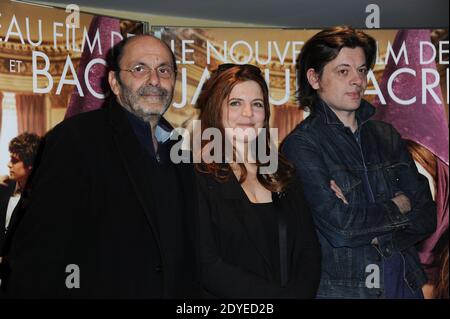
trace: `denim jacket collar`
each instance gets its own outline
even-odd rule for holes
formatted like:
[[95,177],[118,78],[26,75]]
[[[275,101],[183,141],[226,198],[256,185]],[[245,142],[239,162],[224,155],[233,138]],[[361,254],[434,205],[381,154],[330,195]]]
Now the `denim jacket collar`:
[[[324,119],[326,124],[331,125],[339,125],[344,126],[343,124],[334,112],[330,108],[326,102],[320,99],[316,104],[315,112]],[[375,107],[368,102],[363,99],[361,102],[360,106],[356,111],[356,117],[359,125],[362,125],[370,119],[374,115],[376,111]]]

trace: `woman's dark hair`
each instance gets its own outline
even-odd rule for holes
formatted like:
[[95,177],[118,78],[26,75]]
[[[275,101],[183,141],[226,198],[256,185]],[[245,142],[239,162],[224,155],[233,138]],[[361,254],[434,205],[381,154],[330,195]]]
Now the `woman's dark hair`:
[[321,77],[326,64],[335,59],[338,55],[342,48],[347,47],[352,48],[361,47],[365,53],[366,65],[368,69],[372,68],[374,64],[376,56],[376,40],[364,32],[355,30],[348,26],[340,26],[323,30],[312,37],[305,43],[297,59],[296,65],[297,83],[298,90],[297,93],[297,98],[302,108],[314,112],[314,104],[317,98],[317,93],[310,85],[307,78],[307,71],[312,68]]
[[[249,81],[255,81],[260,87],[262,91],[265,116],[264,125],[264,129],[266,129],[266,146],[270,148],[269,121],[270,115],[269,92],[266,82],[259,68],[252,65],[222,64],[218,69],[213,72],[209,80],[206,81],[198,98],[196,106],[200,109],[201,128],[202,132],[207,129],[212,127],[220,130],[222,134],[222,145],[224,145],[225,133],[225,128],[223,127],[222,110],[223,102],[227,100],[232,90],[237,84]],[[294,173],[293,165],[286,160],[279,152],[278,155],[278,168],[276,173],[268,175],[259,173],[259,169],[257,176],[259,182],[270,191],[277,192],[284,190]],[[232,173],[230,166],[225,164],[225,158],[223,163],[206,163],[202,162],[196,165],[196,169],[200,172],[213,175],[215,179],[222,182],[228,180]],[[240,163],[240,183],[244,182],[247,176],[247,171],[244,164]],[[202,141],[202,149],[207,145],[209,141]],[[258,161],[257,164],[258,168],[262,166]]]
[[23,133],[18,136],[12,139],[9,144],[9,152],[16,155],[24,164],[24,166],[29,167],[33,165],[34,159],[37,153],[41,139],[38,135],[31,133]]

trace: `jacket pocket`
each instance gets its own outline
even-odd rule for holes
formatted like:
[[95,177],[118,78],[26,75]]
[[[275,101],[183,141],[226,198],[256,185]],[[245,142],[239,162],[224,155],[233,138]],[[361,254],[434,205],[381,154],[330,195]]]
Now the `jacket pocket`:
[[409,167],[408,163],[400,162],[392,164],[386,165],[384,168],[385,175],[387,180],[387,183],[390,188],[391,197],[395,196],[395,193],[402,190],[402,185],[408,184],[407,177],[407,171]]
[[353,171],[349,169],[336,169],[331,172],[332,179],[335,181],[342,191],[344,195],[348,194],[353,191],[357,189],[362,183],[361,178],[358,177],[357,172]]

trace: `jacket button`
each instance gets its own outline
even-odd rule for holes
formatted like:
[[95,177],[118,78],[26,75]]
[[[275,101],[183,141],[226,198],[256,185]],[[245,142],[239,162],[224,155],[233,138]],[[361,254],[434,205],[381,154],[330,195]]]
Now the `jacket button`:
[[163,266],[159,265],[155,267],[155,271],[158,272],[162,272],[162,267]]

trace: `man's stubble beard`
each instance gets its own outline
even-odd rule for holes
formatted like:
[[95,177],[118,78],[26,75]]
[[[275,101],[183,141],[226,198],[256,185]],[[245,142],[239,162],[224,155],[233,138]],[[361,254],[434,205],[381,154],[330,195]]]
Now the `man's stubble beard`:
[[[133,114],[146,121],[152,120],[156,118],[158,119],[167,111],[170,106],[173,96],[173,90],[171,93],[164,89],[156,87],[150,86],[141,86],[135,93],[131,90],[125,85],[122,83],[120,83],[121,94],[119,100],[120,104],[126,109]],[[142,95],[150,93],[154,93],[161,94],[161,102],[163,105],[160,111],[147,110],[139,104],[139,98],[144,96]]]

